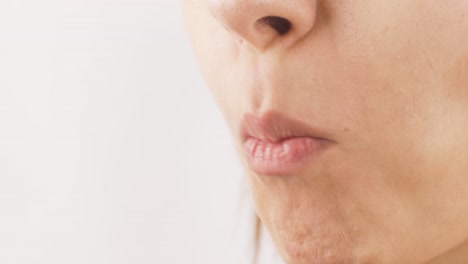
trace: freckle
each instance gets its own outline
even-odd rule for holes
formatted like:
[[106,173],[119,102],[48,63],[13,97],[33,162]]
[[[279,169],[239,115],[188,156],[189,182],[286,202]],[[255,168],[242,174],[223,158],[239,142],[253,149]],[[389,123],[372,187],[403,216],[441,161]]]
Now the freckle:
[[344,128],[343,130],[344,132],[348,132],[349,130],[349,128]]

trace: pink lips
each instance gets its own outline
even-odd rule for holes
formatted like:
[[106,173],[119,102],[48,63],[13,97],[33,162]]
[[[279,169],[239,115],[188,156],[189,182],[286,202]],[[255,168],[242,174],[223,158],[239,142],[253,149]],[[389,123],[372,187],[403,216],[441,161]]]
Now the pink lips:
[[244,144],[244,149],[248,164],[255,173],[266,175],[288,175],[292,174],[309,162],[311,162],[317,155],[327,140],[319,136],[319,132],[305,124],[299,121],[277,112],[268,112],[258,117],[251,114],[245,115],[242,121],[242,137]]

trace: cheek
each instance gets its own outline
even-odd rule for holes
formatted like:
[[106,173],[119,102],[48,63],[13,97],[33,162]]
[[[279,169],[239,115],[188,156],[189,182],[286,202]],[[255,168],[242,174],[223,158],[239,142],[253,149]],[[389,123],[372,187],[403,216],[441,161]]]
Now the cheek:
[[242,68],[234,67],[237,55],[236,46],[228,32],[215,20],[209,12],[207,1],[195,1],[185,0],[183,9],[185,23],[196,58],[200,66],[202,75],[216,102],[228,120],[233,120],[232,112],[236,109],[242,108],[239,104],[239,98],[247,98],[246,95],[239,94],[238,83]]
[[[334,90],[333,94],[346,94],[348,100],[343,100],[336,108],[343,112],[351,113],[349,126],[355,133],[365,133],[367,138],[360,138],[356,143],[356,148],[366,146],[370,148],[364,152],[374,153],[377,148],[395,150],[402,159],[407,159],[413,154],[416,159],[437,148],[434,143],[446,140],[442,126],[450,127],[454,118],[462,122],[468,99],[468,44],[468,21],[465,17],[468,10],[466,1],[454,1],[449,4],[436,1],[410,1],[397,5],[392,2],[382,3],[386,8],[375,8],[372,3],[354,3],[349,6],[351,14],[341,17],[347,20],[336,21],[333,39],[340,43],[336,48],[349,68],[347,72],[350,85],[346,87],[349,91]],[[366,12],[367,16],[354,16],[352,10],[356,14],[362,14],[364,10],[382,10],[382,12]],[[386,153],[388,160],[392,153]],[[416,16],[413,10],[418,10]],[[355,138],[360,134],[353,134]],[[348,25],[354,25],[352,29]]]

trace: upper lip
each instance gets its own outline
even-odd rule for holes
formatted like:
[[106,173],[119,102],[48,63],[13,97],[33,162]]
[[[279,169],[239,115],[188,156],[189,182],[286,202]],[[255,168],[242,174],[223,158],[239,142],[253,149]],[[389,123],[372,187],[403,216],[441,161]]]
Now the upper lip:
[[310,137],[318,139],[325,139],[322,132],[315,128],[297,119],[277,111],[269,111],[259,115],[255,115],[251,113],[245,114],[241,122],[241,136],[244,143],[248,138],[253,137],[261,141],[273,143],[282,141],[289,138],[302,137]]

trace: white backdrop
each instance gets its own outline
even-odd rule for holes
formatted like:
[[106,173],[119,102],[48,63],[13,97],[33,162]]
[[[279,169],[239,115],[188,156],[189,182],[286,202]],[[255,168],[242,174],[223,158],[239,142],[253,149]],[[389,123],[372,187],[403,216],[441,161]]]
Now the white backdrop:
[[241,258],[250,245],[248,241],[250,206],[240,202],[242,172],[221,116],[204,86],[189,48],[180,17],[179,0],[0,0],[0,264],[93,264],[200,263],[247,263]]

